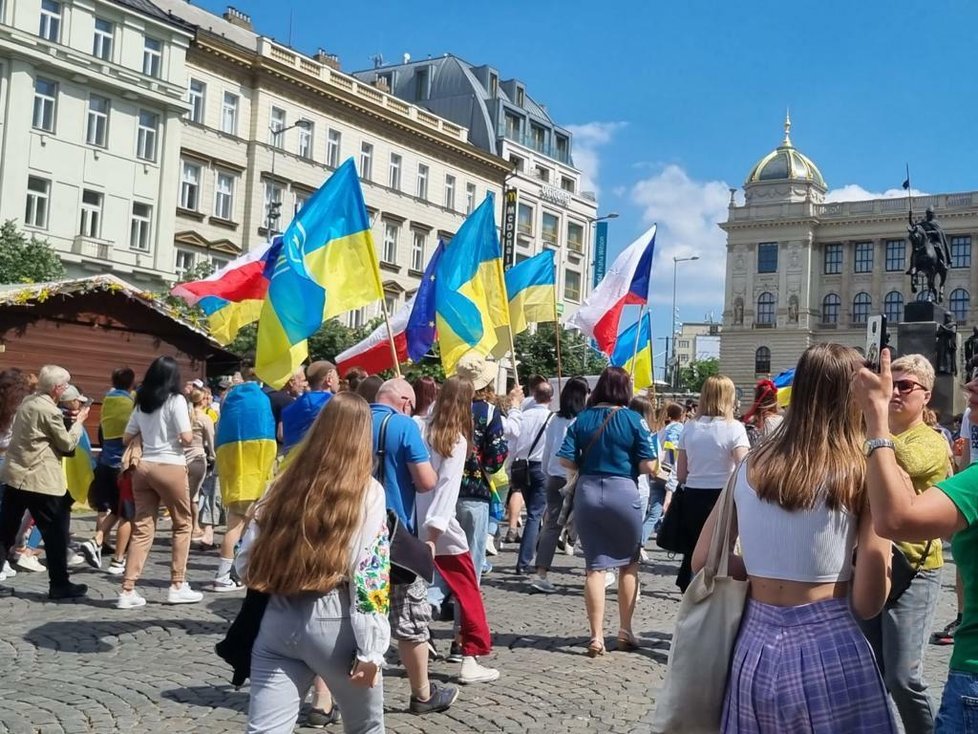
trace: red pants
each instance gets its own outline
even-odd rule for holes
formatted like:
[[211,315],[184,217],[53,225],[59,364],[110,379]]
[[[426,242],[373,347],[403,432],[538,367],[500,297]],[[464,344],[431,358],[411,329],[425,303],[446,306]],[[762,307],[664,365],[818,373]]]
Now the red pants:
[[466,552],[456,555],[439,555],[434,558],[435,565],[454,597],[461,614],[460,628],[462,655],[467,656],[481,656],[488,655],[492,648],[490,631],[477,578],[470,553]]

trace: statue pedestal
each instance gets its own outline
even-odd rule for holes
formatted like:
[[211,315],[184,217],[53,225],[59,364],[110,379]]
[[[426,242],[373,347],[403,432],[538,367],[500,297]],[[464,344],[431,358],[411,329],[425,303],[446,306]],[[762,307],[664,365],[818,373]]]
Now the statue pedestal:
[[[899,356],[910,354],[920,354],[925,356],[934,367],[936,375],[934,388],[929,406],[938,412],[942,423],[949,425],[954,415],[962,412],[965,406],[965,400],[961,386],[962,382],[958,376],[937,373],[938,363],[938,326],[943,323],[946,310],[938,304],[927,302],[916,302],[905,305],[905,320],[897,325]],[[933,316],[941,320],[911,320],[911,316],[917,315],[929,317]],[[960,353],[960,336],[958,336],[958,353]]]
[[939,304],[929,301],[913,301],[905,305],[904,310],[904,321],[913,323],[926,322],[933,322],[939,324],[945,323],[945,316],[948,311]]

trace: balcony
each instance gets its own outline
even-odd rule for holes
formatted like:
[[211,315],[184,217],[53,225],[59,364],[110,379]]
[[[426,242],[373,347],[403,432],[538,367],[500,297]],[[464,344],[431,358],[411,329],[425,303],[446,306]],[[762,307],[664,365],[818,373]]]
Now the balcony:
[[74,239],[72,245],[72,252],[81,256],[98,260],[109,261],[112,259],[112,253],[113,247],[111,241],[93,238],[82,235],[77,235]]

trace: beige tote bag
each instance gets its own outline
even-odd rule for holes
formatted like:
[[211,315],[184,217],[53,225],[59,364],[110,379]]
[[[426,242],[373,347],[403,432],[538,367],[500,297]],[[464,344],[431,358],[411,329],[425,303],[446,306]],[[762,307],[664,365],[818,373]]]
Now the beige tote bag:
[[732,654],[748,594],[749,582],[736,580],[728,575],[731,524],[734,510],[734,486],[740,467],[730,477],[718,503],[720,510],[705,567],[696,575],[682,598],[673,635],[665,681],[657,702],[652,730],[653,734],[714,734],[719,732],[724,698]]

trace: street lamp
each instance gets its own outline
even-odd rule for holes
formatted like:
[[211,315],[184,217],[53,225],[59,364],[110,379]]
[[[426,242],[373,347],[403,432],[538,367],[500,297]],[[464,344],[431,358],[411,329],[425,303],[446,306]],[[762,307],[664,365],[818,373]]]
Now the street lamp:
[[[310,121],[303,118],[298,120],[290,126],[280,128],[274,125],[269,125],[269,130],[272,135],[272,151],[271,172],[272,184],[275,180],[276,153],[279,146],[280,136],[289,130],[296,128],[300,128],[304,130],[309,130],[313,124]],[[281,202],[277,202],[271,199],[269,194],[269,200],[266,206],[266,230],[269,243],[273,238],[273,223],[277,222],[281,216],[280,212]]]
[[672,346],[672,382],[674,388],[678,388],[678,366],[676,363],[676,328],[677,324],[676,313],[677,279],[678,264],[681,262],[688,262],[700,259],[698,255],[683,257],[674,256],[674,278],[672,304],[672,335],[673,339]]

